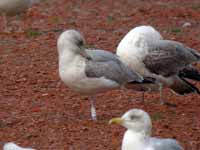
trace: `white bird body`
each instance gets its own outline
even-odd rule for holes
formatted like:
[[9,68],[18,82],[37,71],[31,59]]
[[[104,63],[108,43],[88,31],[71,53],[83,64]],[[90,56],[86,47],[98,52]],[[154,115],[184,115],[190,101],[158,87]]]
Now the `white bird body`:
[[124,134],[123,140],[122,143],[122,150],[182,150],[182,148],[176,140],[172,139],[168,139],[152,137],[141,132],[135,132],[131,130],[127,130]]
[[159,32],[152,28],[151,27],[147,28],[147,26],[139,26],[141,27],[137,27],[129,31],[125,36],[120,42],[117,48],[116,54],[121,57],[121,61],[131,68],[133,70],[137,72],[143,76],[151,77],[155,78],[160,78],[159,76],[150,72],[149,71],[145,66],[145,65],[143,62],[144,58],[148,55],[149,51],[149,43],[152,42],[162,39],[162,37]]
[[133,130],[127,130],[124,135],[122,143],[122,150],[143,150],[145,149],[144,145],[145,145],[147,139],[145,137],[142,133],[131,131]]
[[[157,84],[162,83],[164,87],[169,87],[173,84],[174,78],[175,77],[165,77],[153,73],[148,70],[143,62],[144,58],[148,55],[149,51],[149,43],[152,43],[158,40],[159,40],[163,39],[159,32],[158,32],[154,29],[152,27],[142,26],[141,27],[137,27],[128,32],[118,45],[116,53],[122,59],[119,59],[133,70],[137,72],[141,75],[145,77],[151,77],[157,79]],[[160,89],[159,85],[152,86],[146,85],[149,87],[151,91],[159,91]]]
[[[161,82],[166,87],[170,87],[174,82],[175,78],[174,77],[176,76],[170,77],[164,77],[151,72],[148,70],[143,62],[143,61],[146,56],[145,54],[148,54],[148,48],[146,47],[139,47],[135,46],[135,51],[133,47],[130,49],[129,45],[126,49],[126,47],[125,45],[123,49],[120,48],[118,52],[117,50],[117,55],[120,56],[122,62],[126,64],[128,66],[133,70],[141,75],[145,77],[151,77],[157,79],[158,83]],[[159,87],[157,86],[158,89],[156,90],[159,90]],[[156,87],[155,85],[154,87]]]
[[36,149],[28,148],[24,148],[19,146],[12,142],[8,142],[10,143],[6,143],[3,147],[3,150],[34,150]]
[[[151,91],[160,91],[161,103],[164,103],[162,99],[162,88],[165,87],[172,89],[175,92],[182,95],[194,92],[200,93],[198,89],[192,84],[186,81],[183,77],[187,74],[187,78],[192,79],[196,79],[200,78],[200,74],[198,74],[198,71],[193,68],[187,69],[188,66],[195,62],[198,62],[200,59],[200,55],[197,51],[186,46],[181,43],[174,41],[164,40],[160,33],[150,26],[139,26],[129,31],[125,36],[120,42],[117,48],[116,52],[122,62],[126,64],[131,69],[137,72],[144,77],[150,77],[155,78],[158,82],[158,86],[150,87]],[[182,72],[182,77],[178,75]],[[182,70],[186,67],[186,71]]]
[[[68,30],[63,32],[58,39],[57,45],[58,47],[59,70],[59,74],[61,79],[67,86],[73,90],[83,94],[93,95],[98,93],[107,91],[126,86],[131,85],[135,83],[142,83],[146,82],[142,77],[133,71],[129,69],[126,65],[121,62],[118,57],[110,52],[102,50],[89,50],[84,48],[84,39],[82,35],[78,31],[74,30]],[[92,113],[93,119],[96,120],[96,115],[95,108],[92,99],[91,101],[91,112],[95,112],[95,113]]]
[[111,119],[109,123],[115,123],[121,125],[127,129],[125,133],[124,134],[122,144],[122,150],[183,150],[183,149],[180,145],[175,139],[163,138],[159,138],[151,137],[151,133],[152,125],[150,116],[144,111],[140,109],[132,109],[128,111],[120,118],[115,118]]
[[64,51],[62,55],[63,56],[59,56],[59,74],[63,82],[69,87],[75,91],[79,92],[83,94],[90,94],[95,93],[104,92],[110,89],[114,89],[118,87],[119,87],[119,84],[117,82],[107,79],[103,77],[97,78],[88,78],[85,73],[85,67],[86,65],[85,60],[86,62],[85,58],[80,55],[76,55],[72,53],[70,52],[72,51]]
[[[123,48],[123,52],[119,51],[117,51],[117,55],[122,56],[120,57],[122,61],[127,65],[134,70],[140,74],[145,74],[143,75],[147,74],[146,75],[150,74],[148,70],[146,69],[145,68],[145,67],[144,63],[141,63],[144,57],[145,48],[137,48],[137,51],[133,50],[134,49],[130,50],[129,49],[131,48],[126,47],[128,48],[124,47],[126,48]],[[127,60],[125,61],[122,60]],[[121,54],[122,53],[124,54]],[[133,63],[134,62],[136,63]]]

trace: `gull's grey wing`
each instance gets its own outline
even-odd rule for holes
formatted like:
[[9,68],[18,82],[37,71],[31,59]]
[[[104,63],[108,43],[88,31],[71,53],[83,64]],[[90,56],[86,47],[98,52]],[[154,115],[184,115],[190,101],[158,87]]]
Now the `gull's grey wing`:
[[151,72],[165,76],[170,76],[176,74],[185,67],[190,64],[196,61],[199,61],[200,55],[198,52],[193,49],[189,48],[178,42],[166,40],[161,40],[155,43],[151,43],[148,53],[144,59],[143,61],[147,69]]
[[100,50],[87,50],[86,52],[91,56],[92,60],[90,60],[86,61],[86,63],[85,72],[88,77],[93,77],[95,78],[104,77],[111,80],[115,81],[120,84],[124,84],[125,83],[134,81],[141,82],[143,81],[143,78],[139,75],[136,73],[132,71],[124,64],[113,54],[109,52]]
[[91,50],[93,49],[87,49],[86,51],[94,61],[101,61],[99,62],[103,61],[107,61],[111,60],[116,61],[120,61],[117,55],[114,54],[108,51],[95,49]]
[[154,138],[150,138],[150,147],[153,147],[153,150],[183,150],[183,148],[176,140],[167,138],[168,139]]

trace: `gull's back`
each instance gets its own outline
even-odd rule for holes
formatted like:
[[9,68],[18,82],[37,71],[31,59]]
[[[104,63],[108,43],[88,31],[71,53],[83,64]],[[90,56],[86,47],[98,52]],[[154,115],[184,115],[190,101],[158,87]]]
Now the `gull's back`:
[[148,148],[152,150],[183,150],[183,148],[175,139],[165,138],[167,139],[157,138],[150,138],[149,144]]
[[87,49],[86,52],[91,56],[93,60],[98,61],[106,61],[110,60],[119,61],[118,56],[117,56],[112,53],[108,51],[96,49]]
[[[95,67],[95,63],[98,68],[100,69],[97,68],[95,72],[92,73],[100,76],[104,74],[105,74],[105,76],[112,78],[110,79],[115,79],[118,83],[133,81],[139,81],[139,82],[143,80],[143,78],[139,75],[133,71],[129,69],[126,65],[122,63],[116,55],[110,52],[102,50],[86,50],[86,51],[91,57],[93,61],[90,66],[88,62],[88,67]],[[110,65],[110,67],[108,66],[108,70],[101,70],[101,68],[98,66],[103,66],[101,65]],[[86,70],[95,70],[86,67]],[[107,67],[102,67],[102,69],[104,69]]]

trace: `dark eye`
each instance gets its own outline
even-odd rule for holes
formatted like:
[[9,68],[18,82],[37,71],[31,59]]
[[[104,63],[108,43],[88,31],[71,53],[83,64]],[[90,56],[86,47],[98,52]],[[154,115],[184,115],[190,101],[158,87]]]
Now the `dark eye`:
[[133,119],[137,118],[133,115],[131,115],[130,118],[131,120],[135,120]]
[[83,46],[83,44],[84,44],[82,40],[78,40],[77,43],[78,46]]

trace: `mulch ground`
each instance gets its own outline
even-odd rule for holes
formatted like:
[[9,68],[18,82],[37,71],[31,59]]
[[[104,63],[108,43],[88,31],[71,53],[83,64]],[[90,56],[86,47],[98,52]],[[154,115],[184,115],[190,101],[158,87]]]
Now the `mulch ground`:
[[[90,121],[90,105],[87,99],[67,88],[60,80],[58,74],[58,58],[57,54],[56,41],[60,33],[57,29],[67,29],[71,28],[80,30],[84,35],[87,42],[87,46],[104,49],[114,52],[117,45],[124,35],[131,29],[136,26],[145,24],[151,25],[157,28],[165,38],[180,41],[195,49],[200,50],[200,0],[161,0],[157,1],[137,0],[120,0],[116,1],[108,0],[76,0],[72,1],[64,0],[45,0],[30,9],[20,17],[9,17],[10,25],[14,31],[8,34],[0,33],[0,127],[0,142],[14,141],[22,146],[29,146],[39,150],[120,150],[122,137],[125,129],[116,125],[108,125],[108,120],[114,117],[120,116],[129,109],[134,108],[141,108],[150,113],[153,121],[153,136],[176,138],[184,146],[186,150],[196,150],[200,149],[200,97],[196,94],[192,94],[185,96],[180,96],[173,94],[167,89],[165,93],[165,99],[169,102],[176,104],[176,107],[161,106],[159,103],[159,93],[145,93],[145,104],[140,101],[141,94],[134,91],[125,91],[126,97],[124,97],[122,91],[112,91],[98,95],[96,98],[97,112],[99,117],[99,121]],[[17,25],[22,25],[22,32],[15,29]],[[185,22],[191,23],[190,27],[182,27]],[[197,87],[200,87],[200,83],[195,83]],[[196,66],[200,69],[200,65]]]

